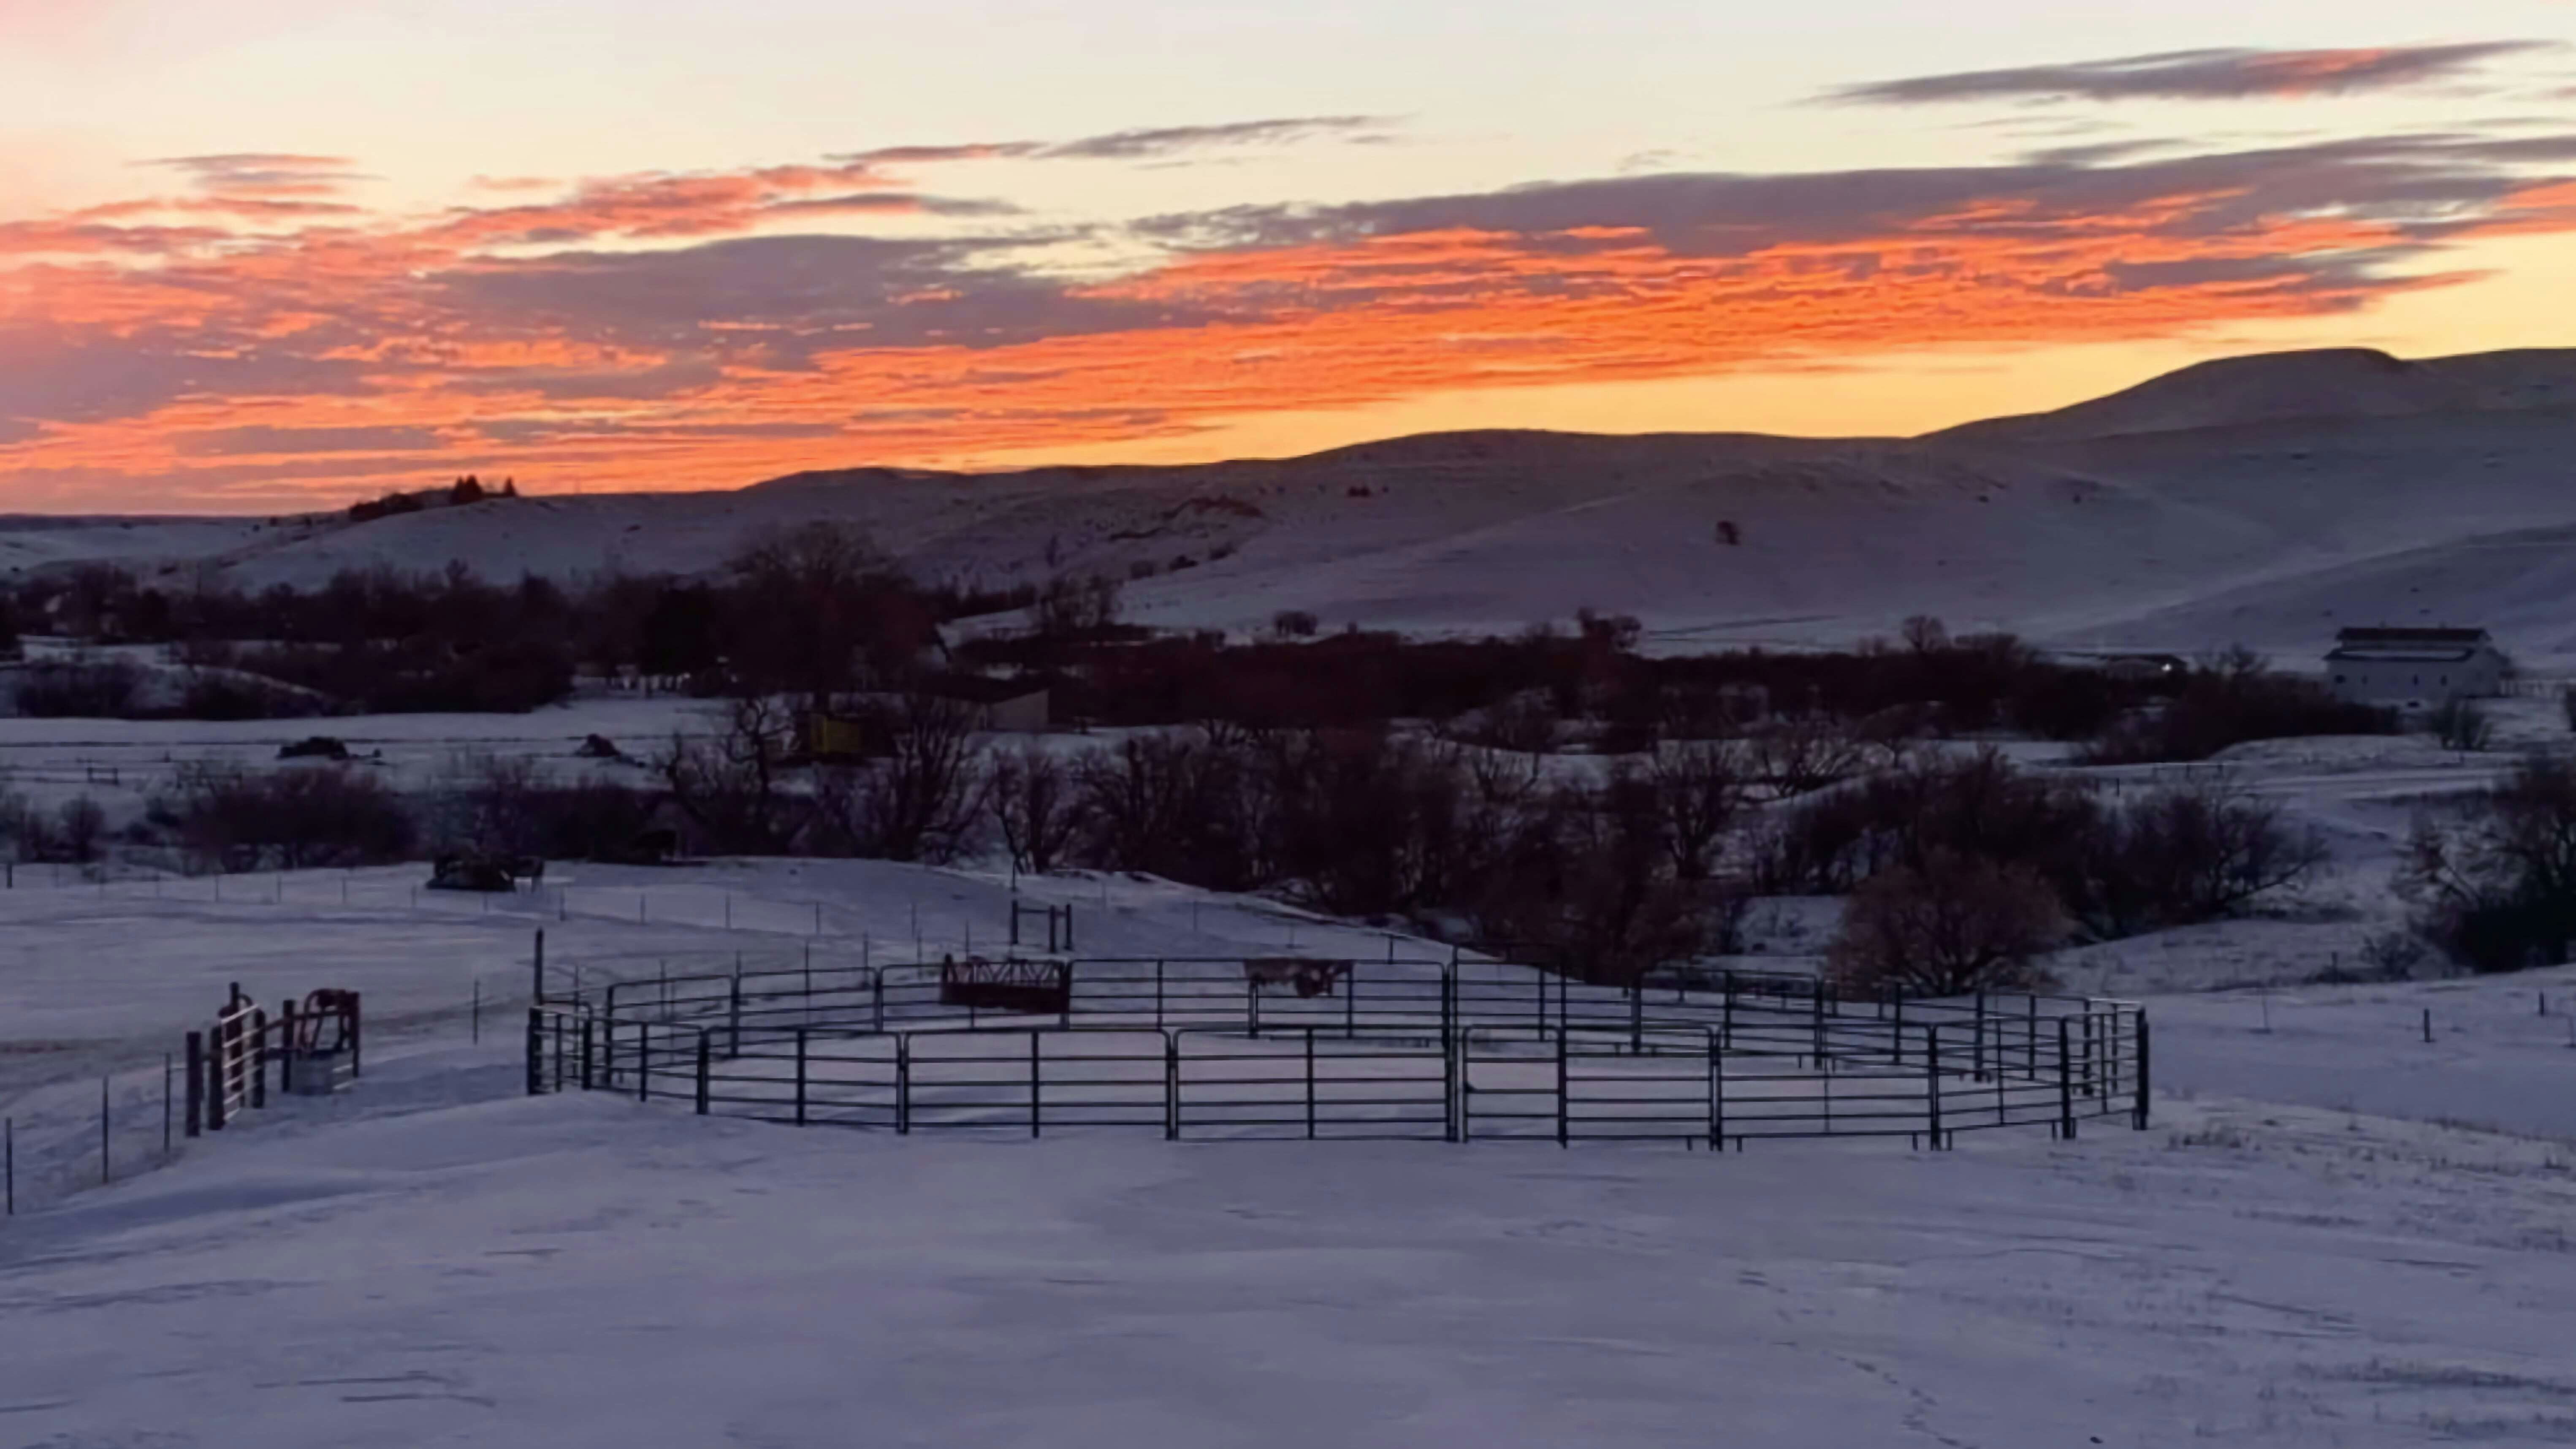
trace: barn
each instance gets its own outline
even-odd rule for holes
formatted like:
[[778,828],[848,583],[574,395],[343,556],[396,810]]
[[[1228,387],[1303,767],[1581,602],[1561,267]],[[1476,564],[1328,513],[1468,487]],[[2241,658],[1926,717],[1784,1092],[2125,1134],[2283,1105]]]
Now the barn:
[[2329,685],[2337,698],[2349,702],[2414,709],[2438,706],[2456,699],[2490,697],[2503,693],[2511,665],[2483,628],[2357,627],[2340,630],[2336,645],[2325,657]]

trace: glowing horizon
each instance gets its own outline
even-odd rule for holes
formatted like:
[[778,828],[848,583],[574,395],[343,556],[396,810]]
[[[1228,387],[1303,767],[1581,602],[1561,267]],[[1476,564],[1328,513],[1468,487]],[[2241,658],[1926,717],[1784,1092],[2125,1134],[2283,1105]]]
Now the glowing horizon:
[[[1550,72],[1544,29],[1473,37],[1483,62],[1584,92],[1505,124],[1513,90],[1434,66],[1407,98],[1384,50],[1460,43],[1377,10],[1316,12],[1380,45],[1346,69],[1244,85],[1265,108],[1211,116],[1181,66],[1109,123],[1104,86],[960,99],[889,81],[925,130],[750,106],[756,79],[797,90],[796,57],[750,33],[706,40],[753,71],[721,88],[723,120],[656,133],[603,83],[659,92],[712,7],[646,0],[618,36],[596,0],[546,7],[560,34],[485,0],[448,6],[411,67],[381,59],[414,4],[260,0],[225,37],[161,0],[41,8],[0,0],[0,82],[80,112],[114,108],[117,86],[161,83],[122,120],[0,135],[0,509],[282,511],[480,472],[541,493],[732,487],[807,468],[1187,461],[1296,452],[1445,426],[1888,435],[2064,404],[2206,356],[2286,347],[2367,346],[2412,356],[2553,343],[2576,226],[2576,125],[2559,125],[2570,61],[2540,4],[2471,5],[2477,36],[2401,46],[2197,45],[2187,20],[2110,50],[2031,56],[1970,34],[1907,73],[1820,30],[1771,33],[1768,86],[1717,112],[1767,142],[1695,140],[1652,87],[1621,104],[1609,59],[1654,73],[1689,58],[1648,31],[1612,33]],[[399,92],[443,44],[522,36],[499,67],[558,77],[573,100],[517,114],[525,134],[505,141],[472,103],[508,95],[508,73],[468,84],[448,135],[385,137],[412,99],[344,116],[347,146],[259,82],[288,76],[330,93],[370,74]],[[988,71],[1036,65],[1050,11],[1023,0],[984,0],[980,12],[1022,11],[1031,35],[994,41]],[[930,60],[954,41],[926,9],[882,30]],[[1127,4],[1102,25],[1194,43],[1175,14]],[[185,89],[213,84],[251,96],[204,124]],[[130,31],[161,17],[168,55],[136,53]],[[2020,0],[1990,0],[1994,26],[2032,27]],[[612,51],[570,71],[552,54],[588,41]],[[828,33],[825,8],[781,6]]]

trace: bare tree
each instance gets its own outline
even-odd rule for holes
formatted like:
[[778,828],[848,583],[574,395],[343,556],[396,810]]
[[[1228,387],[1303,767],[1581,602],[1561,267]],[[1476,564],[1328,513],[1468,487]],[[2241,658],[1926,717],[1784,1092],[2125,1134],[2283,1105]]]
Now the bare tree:
[[1944,622],[1936,616],[1919,614],[1907,618],[1902,624],[1902,636],[1907,646],[1918,656],[1943,652],[1951,648],[1951,638]]
[[790,762],[796,747],[788,706],[771,695],[747,695],[730,701],[725,731],[711,739],[675,735],[670,747],[655,763],[674,801],[715,850],[745,854],[785,854],[804,828],[807,802],[791,789]]
[[1042,745],[1031,743],[994,761],[987,806],[1018,870],[1045,875],[1062,863],[1082,826],[1070,773],[1061,759]]
[[2033,959],[2065,938],[2067,917],[2045,881],[2031,868],[1942,852],[1919,870],[1903,866],[1871,877],[1851,897],[1841,926],[1828,951],[1828,966],[1838,981],[1866,990],[1895,989],[1910,995],[1939,997],[2034,983]]
[[975,823],[985,806],[988,777],[983,753],[976,741],[973,710],[963,703],[926,694],[911,694],[884,713],[885,752],[864,765],[824,768],[816,780],[816,807],[833,843],[858,855],[894,860],[946,862],[970,847]]
[[1677,876],[1686,881],[1702,881],[1712,873],[1719,847],[1744,808],[1750,775],[1741,750],[1727,742],[1689,742],[1659,750],[1648,768],[1663,820],[1663,837]]
[[1861,770],[1865,761],[1863,748],[1829,720],[1815,715],[1781,718],[1752,737],[1752,762],[1757,773],[1770,781],[1782,796],[1805,794],[1850,778]]

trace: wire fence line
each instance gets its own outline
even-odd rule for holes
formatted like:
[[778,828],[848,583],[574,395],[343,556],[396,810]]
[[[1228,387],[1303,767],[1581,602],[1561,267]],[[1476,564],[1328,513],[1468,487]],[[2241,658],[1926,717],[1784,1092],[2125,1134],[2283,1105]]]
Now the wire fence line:
[[1936,1000],[1845,997],[1816,977],[1733,971],[1666,973],[1629,988],[1596,985],[1506,962],[1161,959],[947,961],[936,965],[744,964],[731,970],[575,982],[540,965],[524,1028],[528,1092],[586,1089],[689,1104],[697,1113],[910,1133],[959,1128],[1031,1135],[1076,1128],[1159,1129],[1166,1138],[1673,1140],[1720,1149],[1758,1138],[1875,1136],[1946,1148],[1959,1131],[2027,1127],[2071,1139],[2085,1120],[2124,1117],[2144,1129],[2150,1094],[2150,1030],[2135,1003],[2019,994]]

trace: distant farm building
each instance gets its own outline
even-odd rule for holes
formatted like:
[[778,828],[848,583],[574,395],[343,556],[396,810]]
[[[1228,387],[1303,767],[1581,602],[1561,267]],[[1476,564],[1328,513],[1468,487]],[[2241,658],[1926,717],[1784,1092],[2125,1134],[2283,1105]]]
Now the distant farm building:
[[2336,647],[2325,656],[2329,684],[2336,697],[2348,702],[2416,708],[2435,706],[2462,698],[2490,697],[2503,693],[2510,665],[2487,631],[2476,628],[2361,627],[2341,629]]
[[[973,729],[987,733],[1043,733],[1051,727],[1050,691],[1042,682],[960,675],[924,682],[919,692],[964,706]],[[807,754],[820,759],[864,759],[881,755],[891,747],[892,729],[901,701],[896,695],[860,696],[849,713],[810,712],[803,723],[803,746]]]

